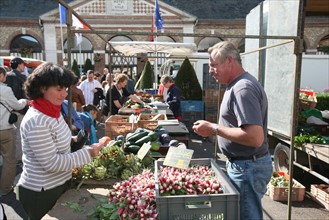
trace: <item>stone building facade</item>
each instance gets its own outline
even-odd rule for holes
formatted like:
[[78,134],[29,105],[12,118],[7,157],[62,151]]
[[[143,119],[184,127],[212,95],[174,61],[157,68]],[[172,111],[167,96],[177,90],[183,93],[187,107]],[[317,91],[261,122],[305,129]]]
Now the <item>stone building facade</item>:
[[[202,12],[197,12],[193,5],[199,7],[203,6],[197,1],[192,1],[183,8],[178,8],[172,5],[174,1],[168,0],[159,0],[160,11],[165,23],[163,33],[169,36],[163,40],[165,41],[169,40],[174,42],[189,43],[195,43],[199,51],[205,49],[200,46],[202,44],[213,44],[214,38],[218,38],[218,41],[223,40],[231,40],[243,50],[243,37],[245,30],[245,20],[246,12],[256,6],[263,1],[257,0],[248,1],[248,7],[243,14],[242,10],[233,13],[229,11],[233,6],[237,8],[241,1],[232,1],[234,5],[223,4],[218,6],[227,7],[226,13],[224,7],[221,15],[217,15],[216,10],[212,15],[210,9],[211,5]],[[89,24],[96,30],[105,31],[109,31],[109,34],[102,34],[103,38],[110,41],[118,37],[124,37],[124,40],[139,41],[149,41],[150,36],[144,35],[122,35],[121,32],[151,32],[151,25],[152,19],[155,9],[154,0],[115,0],[111,1],[103,0],[75,0],[70,2],[69,6],[74,10]],[[1,21],[0,26],[1,30],[0,35],[0,55],[22,55],[12,47],[13,41],[19,36],[29,36],[36,40],[41,47],[41,51],[32,53],[31,57],[59,63],[63,63],[62,40],[65,43],[67,39],[66,25],[60,25],[59,12],[57,5],[51,5],[44,3],[45,13],[35,15],[31,19],[27,19],[19,13],[16,17],[9,17],[1,13],[0,17]],[[310,54],[317,54],[319,45],[329,45],[329,21],[328,16],[307,16],[305,20],[304,35],[304,52]],[[83,34],[83,40],[89,42],[90,48],[82,48],[84,58],[77,61],[82,64],[86,58],[90,58],[94,63],[94,54],[99,54],[105,59],[101,59],[102,65],[109,65],[107,54],[107,43],[97,35],[93,34]],[[183,33],[196,34],[199,35],[195,37],[177,36],[171,36],[171,33]],[[242,38],[230,38],[226,39],[221,37],[226,35],[238,35]],[[77,49],[73,50],[74,59],[78,59]],[[214,1],[203,1],[204,4],[210,3]],[[40,2],[40,0],[30,0],[35,3]],[[32,8],[28,13],[34,13]],[[3,6],[1,10],[7,10]],[[10,8],[14,12],[16,9]]]

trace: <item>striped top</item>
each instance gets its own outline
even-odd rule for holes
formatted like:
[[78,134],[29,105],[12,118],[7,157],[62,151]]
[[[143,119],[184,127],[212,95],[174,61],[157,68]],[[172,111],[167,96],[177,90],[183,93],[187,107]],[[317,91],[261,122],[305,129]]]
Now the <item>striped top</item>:
[[31,106],[22,121],[20,131],[21,131],[23,158],[23,171],[17,185],[21,186],[28,189],[39,192],[43,189],[46,190],[51,189],[63,184],[72,177],[72,169],[83,165],[92,161],[92,157],[86,147],[73,153],[70,153],[71,132],[63,118],[62,115],[58,119],[47,116]]

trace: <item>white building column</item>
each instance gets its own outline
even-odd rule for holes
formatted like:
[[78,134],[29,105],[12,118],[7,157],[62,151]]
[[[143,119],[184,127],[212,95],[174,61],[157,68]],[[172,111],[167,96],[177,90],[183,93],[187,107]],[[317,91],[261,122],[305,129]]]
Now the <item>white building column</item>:
[[[189,24],[187,25],[183,25],[183,33],[189,33],[194,34],[194,26],[193,24]],[[184,36],[183,39],[183,43],[195,43],[194,41],[194,37],[188,37]]]
[[58,63],[57,57],[56,38],[56,32],[55,25],[53,24],[44,24],[44,36],[45,54],[45,58],[47,62],[52,62],[56,64]]

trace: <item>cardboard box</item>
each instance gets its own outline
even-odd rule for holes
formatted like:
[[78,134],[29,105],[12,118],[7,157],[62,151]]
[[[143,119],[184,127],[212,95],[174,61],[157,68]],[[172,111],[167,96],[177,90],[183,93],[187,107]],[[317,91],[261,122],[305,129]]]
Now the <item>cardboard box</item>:
[[[271,181],[269,184],[269,189],[270,191],[269,196],[275,201],[288,201],[288,197],[289,191],[288,186],[286,187],[277,187],[271,184]],[[305,192],[305,187],[297,181],[293,179],[293,181],[296,185],[296,186],[292,188],[292,201],[302,201],[304,200]],[[273,172],[273,175],[284,176],[285,179],[289,181],[289,175],[283,172]]]

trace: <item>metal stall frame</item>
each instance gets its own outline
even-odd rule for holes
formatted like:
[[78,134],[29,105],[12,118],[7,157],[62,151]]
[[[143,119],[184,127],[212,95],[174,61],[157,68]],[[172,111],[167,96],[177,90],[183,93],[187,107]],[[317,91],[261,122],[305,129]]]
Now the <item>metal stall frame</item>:
[[[231,35],[209,34],[194,34],[188,33],[166,32],[160,33],[154,32],[114,31],[104,31],[96,30],[93,28],[66,3],[62,0],[56,0],[58,3],[63,5],[68,11],[66,16],[68,41],[67,45],[68,59],[68,66],[71,67],[71,45],[70,38],[76,33],[82,33],[95,34],[98,36],[108,44],[110,49],[109,54],[109,59],[111,59],[111,53],[113,49],[110,44],[105,38],[100,35],[104,34],[125,35],[136,35],[159,36],[165,36],[169,35],[173,36],[196,37],[218,37],[223,39],[236,38],[266,39],[273,39],[288,40],[282,44],[294,42],[294,53],[297,58],[295,66],[296,71],[294,85],[294,94],[293,99],[294,105],[292,109],[292,128],[290,132],[290,137],[295,137],[296,131],[296,127],[298,123],[298,105],[301,69],[301,65],[303,46],[303,37],[305,14],[305,10],[306,0],[299,0],[299,6],[297,34],[295,37],[289,36],[271,36],[259,34],[260,35]],[[288,205],[287,219],[291,219],[292,192],[293,168],[293,159],[289,160],[290,173]],[[90,30],[75,30],[71,29],[72,25],[72,14],[76,16],[81,21],[88,26]],[[71,107],[72,103],[71,96],[71,90],[69,87],[69,123],[71,120]],[[283,44],[262,47],[261,42],[257,51],[262,51],[274,47],[282,45]],[[290,158],[294,158],[294,148],[290,146]],[[262,55],[260,52],[259,57],[260,63],[264,62],[262,59]],[[290,138],[291,146],[294,146],[294,139]],[[259,75],[260,82],[264,85],[263,78]],[[250,51],[240,55],[245,55],[254,52],[256,51]],[[262,21],[262,13],[260,17]],[[261,8],[263,3],[261,2]]]

